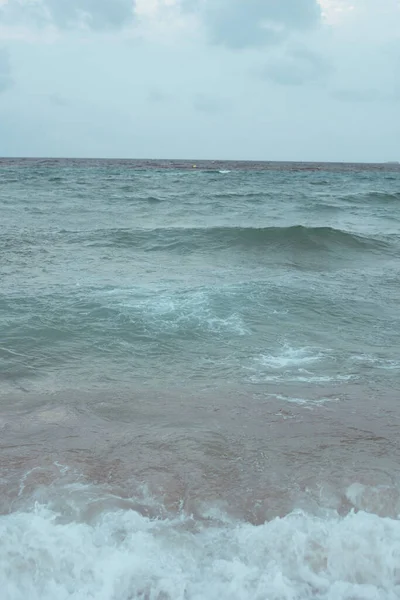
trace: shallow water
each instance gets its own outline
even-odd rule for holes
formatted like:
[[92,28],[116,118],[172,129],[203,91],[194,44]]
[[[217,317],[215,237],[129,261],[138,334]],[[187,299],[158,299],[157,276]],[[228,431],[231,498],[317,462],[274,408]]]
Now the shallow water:
[[1,160],[0,165],[0,447],[0,574],[6,599],[100,598],[105,600],[225,598],[282,600],[393,599],[400,597],[400,546],[399,427],[400,353],[399,348],[400,168],[395,165],[317,165],[252,163],[190,163],[115,161]]

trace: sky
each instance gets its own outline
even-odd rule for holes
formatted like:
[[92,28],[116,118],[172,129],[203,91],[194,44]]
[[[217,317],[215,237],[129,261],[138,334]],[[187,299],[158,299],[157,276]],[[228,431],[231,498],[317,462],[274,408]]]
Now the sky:
[[23,156],[278,160],[375,162],[400,160],[400,0],[0,0],[0,156]]

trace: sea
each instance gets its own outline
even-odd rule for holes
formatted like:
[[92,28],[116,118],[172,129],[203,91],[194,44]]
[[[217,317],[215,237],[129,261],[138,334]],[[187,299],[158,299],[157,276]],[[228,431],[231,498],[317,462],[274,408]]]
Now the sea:
[[400,600],[400,164],[338,164],[262,162],[0,159],[0,598],[8,600]]

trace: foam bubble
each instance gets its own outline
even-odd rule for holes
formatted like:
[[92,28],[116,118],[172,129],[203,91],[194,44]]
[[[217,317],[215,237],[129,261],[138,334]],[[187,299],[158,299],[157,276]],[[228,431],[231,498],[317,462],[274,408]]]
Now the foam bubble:
[[362,512],[351,513],[344,517],[333,514],[320,518],[301,512],[296,512],[258,526],[243,522],[197,521],[189,517],[150,519],[133,510],[106,511],[85,522],[77,520],[67,521],[48,507],[37,504],[32,511],[14,513],[0,517],[0,579],[2,583],[2,597],[8,600],[65,600],[69,598],[107,600],[201,600],[312,600],[398,600],[400,593],[400,521]]

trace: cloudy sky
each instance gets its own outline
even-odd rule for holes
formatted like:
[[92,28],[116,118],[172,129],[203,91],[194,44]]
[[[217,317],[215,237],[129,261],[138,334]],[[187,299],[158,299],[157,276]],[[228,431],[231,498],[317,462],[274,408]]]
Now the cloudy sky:
[[0,156],[47,156],[291,160],[378,161],[400,160],[400,0],[0,0]]

